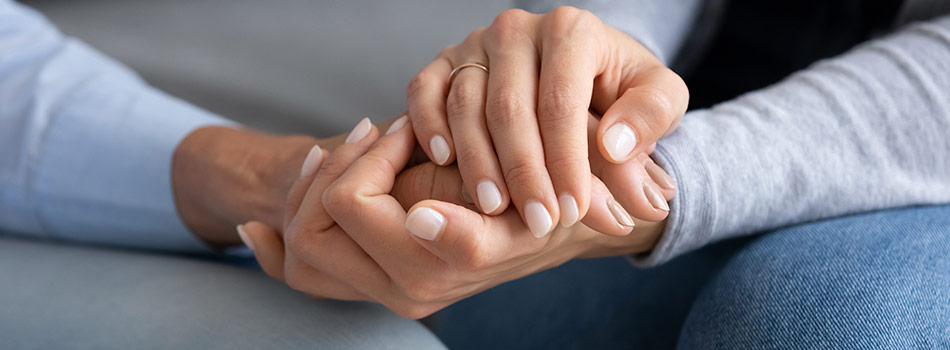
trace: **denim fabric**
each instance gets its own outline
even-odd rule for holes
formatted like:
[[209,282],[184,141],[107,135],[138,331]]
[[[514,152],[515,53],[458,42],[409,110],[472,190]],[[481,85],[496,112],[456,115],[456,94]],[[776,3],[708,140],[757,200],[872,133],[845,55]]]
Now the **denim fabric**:
[[842,348],[927,348],[950,349],[950,205],[878,212],[786,228],[752,238],[708,247],[652,269],[634,270],[621,259],[580,260],[488,291],[440,311],[433,323],[436,334],[452,349],[503,348],[626,348],[660,349],[677,347],[685,349]]
[[684,325],[679,346],[684,349],[777,349],[782,348],[833,349],[950,349],[950,205],[882,212],[799,226],[766,235],[751,243],[735,256],[698,297]]

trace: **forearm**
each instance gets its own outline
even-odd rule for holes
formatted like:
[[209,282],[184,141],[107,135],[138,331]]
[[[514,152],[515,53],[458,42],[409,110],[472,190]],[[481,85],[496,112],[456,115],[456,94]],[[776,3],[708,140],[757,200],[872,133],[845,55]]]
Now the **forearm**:
[[665,64],[669,65],[676,57],[703,6],[704,0],[653,1],[649,0],[620,1],[598,0],[515,0],[515,6],[532,12],[541,13],[549,12],[560,6],[568,5],[591,11],[605,23],[623,31],[636,39]]
[[879,209],[950,201],[950,97],[950,65],[950,18],[946,17],[859,47],[840,57],[819,63],[773,86],[711,109],[687,114],[677,132],[659,142],[655,156],[676,180],[678,187],[665,234],[650,256],[639,261],[643,264],[655,264],[715,241],[808,221]]
[[[346,134],[324,139],[317,139],[303,135],[286,136],[263,133],[244,128],[219,127],[215,126],[198,129],[188,135],[176,148],[172,163],[172,182],[177,210],[186,226],[199,238],[212,247],[223,247],[241,244],[234,227],[252,220],[263,222],[278,229],[283,226],[286,196],[292,183],[298,176],[305,157],[315,144],[332,151],[345,140]],[[383,130],[396,118],[380,123],[379,127]]]

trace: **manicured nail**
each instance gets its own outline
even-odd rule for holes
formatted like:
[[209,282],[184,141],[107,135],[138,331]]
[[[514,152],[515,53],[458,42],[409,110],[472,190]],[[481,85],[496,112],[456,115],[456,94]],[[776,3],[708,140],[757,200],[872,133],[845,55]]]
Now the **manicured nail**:
[[525,206],[525,216],[527,220],[527,224],[529,229],[535,237],[540,238],[546,235],[551,230],[553,222],[549,213],[543,204],[537,201],[528,201]]
[[369,118],[363,118],[356,126],[351,132],[346,139],[344,143],[354,143],[358,142],[368,135],[368,134],[371,129],[371,123]]
[[403,116],[399,118],[394,122],[392,123],[386,133],[386,135],[388,135],[400,129],[404,126],[405,126],[408,120],[408,116],[404,115]]
[[236,229],[241,240],[249,249],[253,251],[254,247],[253,243],[249,238],[243,227],[245,225],[237,225]]
[[323,151],[318,145],[314,145],[309,152],[302,166],[301,171],[300,178],[306,178],[314,175],[317,171],[322,162],[323,156]]
[[623,122],[618,123],[610,127],[605,133],[603,137],[603,144],[613,161],[624,161],[637,144],[637,139],[636,135],[630,126]]
[[607,205],[612,215],[615,219],[619,225],[626,227],[634,227],[635,225],[634,221],[625,209],[611,196],[607,201]]
[[474,204],[474,201],[469,192],[464,184],[462,184],[461,189],[461,196],[464,202],[470,204]]
[[446,141],[442,136],[436,135],[430,141],[429,145],[435,162],[439,165],[445,165],[448,160],[449,156],[449,149],[448,145]]
[[406,229],[416,236],[429,241],[434,240],[441,232],[445,226],[446,220],[442,214],[433,209],[425,207],[420,207],[410,212],[406,220],[405,225]]
[[485,214],[491,213],[498,209],[502,203],[502,198],[500,192],[495,183],[489,180],[485,180],[478,184],[476,188],[476,192],[480,207]]
[[569,227],[573,225],[578,221],[579,215],[579,211],[577,203],[574,197],[569,194],[564,194],[559,197],[559,201],[558,199],[561,214],[560,219],[560,224],[564,227]]
[[668,173],[664,171],[661,167],[652,161],[647,161],[645,168],[650,177],[661,187],[668,190],[672,190],[675,189],[675,183]]
[[643,189],[648,200],[653,207],[658,210],[666,211],[670,210],[669,206],[666,200],[659,191],[652,186],[644,182]]

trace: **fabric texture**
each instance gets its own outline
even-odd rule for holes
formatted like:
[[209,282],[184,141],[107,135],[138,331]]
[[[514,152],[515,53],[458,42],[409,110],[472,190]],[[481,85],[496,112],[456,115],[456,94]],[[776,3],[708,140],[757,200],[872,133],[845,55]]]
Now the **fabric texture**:
[[950,205],[889,210],[805,224],[711,245],[652,269],[632,269],[622,260],[614,258],[573,261],[559,267],[496,287],[451,306],[438,314],[433,330],[451,349],[628,349],[633,348],[656,349],[950,349],[950,244]]
[[205,247],[184,225],[176,212],[171,183],[171,159],[177,144],[194,129],[209,125],[234,125],[227,120],[203,111],[150,87],[128,69],[79,41],[64,37],[38,13],[11,1],[0,0],[0,123],[0,216],[0,228],[5,232],[87,242],[174,251],[205,251]]
[[914,25],[885,38],[868,42],[837,58],[822,61],[773,86],[708,109],[688,113],[675,133],[659,141],[654,156],[679,184],[665,232],[651,254],[636,258],[640,266],[656,265],[691,250],[716,241],[815,220],[879,209],[950,202],[950,155],[950,97],[950,16]]
[[292,290],[282,283],[269,278],[258,270],[173,255],[163,255],[66,245],[9,237],[0,237],[0,322],[0,348],[7,349],[443,349],[441,342],[419,323],[402,318],[377,304],[348,302],[317,301]]

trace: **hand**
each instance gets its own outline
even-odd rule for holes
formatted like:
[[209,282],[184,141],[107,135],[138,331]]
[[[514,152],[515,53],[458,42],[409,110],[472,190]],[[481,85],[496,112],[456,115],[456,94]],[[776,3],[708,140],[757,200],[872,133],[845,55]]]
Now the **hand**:
[[[640,224],[634,233],[620,237],[602,235],[583,225],[559,229],[540,239],[532,238],[516,212],[508,211],[496,216],[483,215],[464,205],[461,178],[455,167],[435,167],[429,162],[409,169],[395,179],[410,157],[415,142],[410,125],[397,121],[382,138],[375,127],[364,120],[351,134],[346,143],[330,153],[314,146],[291,188],[287,201],[287,218],[282,237],[277,231],[260,222],[247,223],[241,230],[265,272],[296,289],[318,297],[379,302],[407,318],[421,318],[456,301],[501,283],[560,264],[577,256],[619,255],[649,250],[662,232],[662,223]],[[583,223],[595,226],[630,227],[619,222],[631,219],[619,207],[602,184],[594,178],[591,196],[592,213]],[[408,214],[404,205],[414,202]],[[610,231],[610,227],[599,227],[595,230]],[[597,215],[618,215],[608,219]],[[404,197],[402,202],[389,193]],[[437,198],[419,201],[423,197]]]
[[[543,237],[558,220],[568,227],[587,214],[590,201],[592,163],[601,158],[618,165],[650,153],[657,139],[674,128],[687,108],[688,91],[683,81],[633,38],[603,23],[589,12],[569,7],[562,7],[549,13],[540,15],[518,10],[504,11],[489,27],[476,30],[460,45],[445,49],[411,81],[407,90],[409,113],[421,146],[434,162],[444,166],[457,158],[466,187],[484,214],[500,214],[513,201],[534,234]],[[638,192],[622,194],[608,180],[607,185],[617,196],[630,199],[625,205],[636,217],[648,220],[661,220],[669,210],[650,200],[674,189],[672,182],[660,183],[670,187],[657,187],[642,179],[621,184]],[[587,116],[589,109],[603,116],[590,146],[599,152],[588,153]],[[450,74],[454,68],[473,61],[490,67],[489,74],[477,68],[463,68],[450,80]]]

